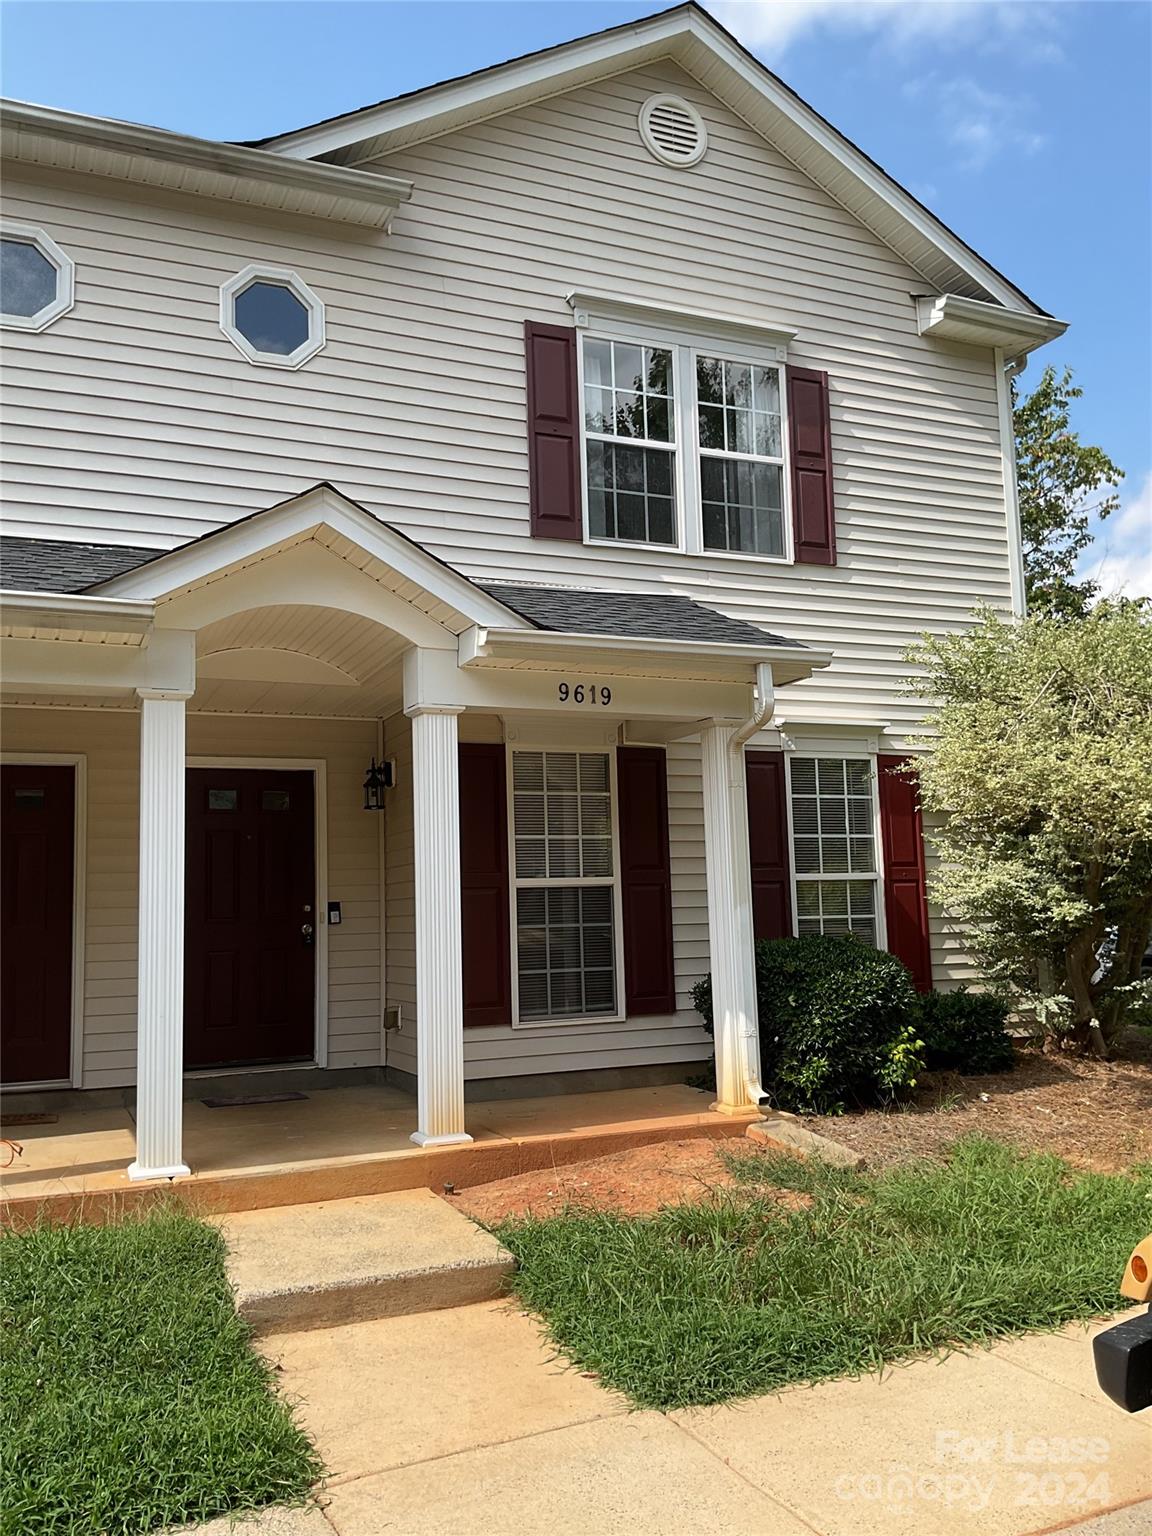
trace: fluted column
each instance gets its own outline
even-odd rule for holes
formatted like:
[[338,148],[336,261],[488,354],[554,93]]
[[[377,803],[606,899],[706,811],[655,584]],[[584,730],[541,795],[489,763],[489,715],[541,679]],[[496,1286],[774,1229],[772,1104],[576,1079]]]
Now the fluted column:
[[140,769],[138,1022],[136,1126],[137,1155],[127,1172],[132,1179],[174,1178],[190,1173],[182,1154],[183,999],[185,856],[185,696],[141,690]]
[[471,1141],[464,1128],[464,1076],[459,799],[457,709],[418,706],[406,711],[412,719],[415,885],[418,1128],[411,1139],[421,1146]]
[[710,959],[717,1080],[717,1110],[735,1114],[754,1107],[751,1085],[759,1080],[759,1048],[744,756],[742,747],[733,743],[736,727],[716,722],[702,729],[704,816]]

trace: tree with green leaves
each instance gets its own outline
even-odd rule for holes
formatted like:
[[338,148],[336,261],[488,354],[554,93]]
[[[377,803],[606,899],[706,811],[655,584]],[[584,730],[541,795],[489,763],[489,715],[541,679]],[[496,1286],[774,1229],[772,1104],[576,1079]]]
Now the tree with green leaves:
[[1075,580],[1077,559],[1092,541],[1092,518],[1106,519],[1120,503],[1113,489],[1124,475],[1100,447],[1083,444],[1070,425],[1071,403],[1082,396],[1083,390],[1072,385],[1072,371],[1066,368],[1060,376],[1050,364],[1029,396],[1021,400],[1014,380],[1012,385],[1018,485],[1028,611],[1066,618],[1084,616],[1098,592],[1098,584],[1088,579]]
[[1066,1046],[1106,1056],[1134,1007],[1152,1003],[1152,980],[1141,980],[1141,960],[1152,933],[1152,619],[1135,604],[1102,601],[1074,623],[1048,614],[1008,621],[985,609],[970,632],[923,639],[908,658],[921,670],[911,687],[935,704],[930,751],[913,765],[925,810],[944,818],[930,836],[939,860],[929,893],[960,925],[963,939],[989,983],[1009,992],[1016,1007]]

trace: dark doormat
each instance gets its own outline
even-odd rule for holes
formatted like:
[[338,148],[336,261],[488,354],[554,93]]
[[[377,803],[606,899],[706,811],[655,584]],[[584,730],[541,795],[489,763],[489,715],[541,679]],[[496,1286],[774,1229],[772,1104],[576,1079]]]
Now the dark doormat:
[[45,1125],[58,1123],[59,1117],[57,1113],[41,1112],[27,1112],[23,1113],[3,1114],[0,1119],[4,1125],[8,1127],[38,1125]]
[[271,1094],[229,1097],[206,1097],[200,1101],[210,1109],[251,1106],[307,1100],[310,1096],[302,1092],[284,1092]]

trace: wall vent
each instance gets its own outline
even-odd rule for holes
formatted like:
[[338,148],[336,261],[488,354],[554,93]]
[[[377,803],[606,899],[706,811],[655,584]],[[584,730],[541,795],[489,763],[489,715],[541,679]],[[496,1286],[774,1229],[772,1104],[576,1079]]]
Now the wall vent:
[[639,131],[644,144],[656,158],[669,165],[688,167],[698,163],[707,149],[707,131],[701,115],[692,105],[681,98],[670,95],[655,95],[645,101],[639,113]]

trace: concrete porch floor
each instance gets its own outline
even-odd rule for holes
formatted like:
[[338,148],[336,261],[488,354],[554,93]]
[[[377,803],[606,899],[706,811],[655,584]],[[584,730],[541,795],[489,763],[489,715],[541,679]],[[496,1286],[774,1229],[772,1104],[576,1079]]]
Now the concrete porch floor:
[[[373,1084],[308,1090],[302,1099],[211,1108],[195,1098],[184,1105],[184,1147],[193,1175],[173,1185],[204,1211],[237,1210],[455,1183],[461,1186],[687,1134],[719,1137],[742,1134],[756,1113],[734,1117],[713,1112],[711,1095],[681,1084],[471,1103],[465,1118],[474,1143],[421,1150],[409,1140],[416,1123],[414,1098],[391,1085]],[[22,1114],[19,1095],[11,1095],[0,1109],[0,1134],[21,1144],[24,1153],[0,1174],[0,1192],[12,1219],[39,1207],[61,1215],[81,1204],[90,1212],[168,1186],[130,1183],[125,1172],[136,1152],[132,1110],[123,1107],[61,1110],[54,1123],[21,1125],[4,1119]],[[236,1093],[260,1093],[252,1081],[237,1084]]]

